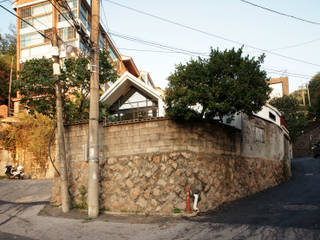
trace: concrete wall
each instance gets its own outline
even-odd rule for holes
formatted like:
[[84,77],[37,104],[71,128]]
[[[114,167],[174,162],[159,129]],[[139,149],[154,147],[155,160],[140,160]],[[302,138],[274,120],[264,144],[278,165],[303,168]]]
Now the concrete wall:
[[245,157],[250,157],[263,158],[271,160],[282,160],[284,156],[284,143],[282,140],[283,138],[282,129],[276,125],[263,120],[259,118],[254,118],[249,121],[248,117],[244,115],[242,123],[242,134],[241,151],[241,155]]
[[[167,119],[160,119],[142,122],[134,122],[123,124],[100,126],[100,155],[99,159],[100,171],[100,204],[104,209],[112,211],[136,211],[152,213],[172,213],[174,207],[185,210],[185,188],[188,184],[194,191],[198,191],[202,197],[199,203],[200,211],[206,211],[215,208],[224,202],[231,201],[249,195],[280,183],[283,179],[284,137],[278,126],[257,118],[245,126],[243,132],[229,126],[204,122],[182,122],[178,123]],[[88,127],[85,123],[68,127],[66,133],[68,148],[71,153],[68,157],[70,173],[70,187],[74,203],[81,204],[81,188],[87,188],[87,137]],[[52,202],[60,203],[59,190],[59,180],[55,179],[52,193]],[[257,137],[256,126],[265,130],[264,142],[258,143],[252,141],[253,136]],[[261,132],[258,132],[258,138],[261,139]]]

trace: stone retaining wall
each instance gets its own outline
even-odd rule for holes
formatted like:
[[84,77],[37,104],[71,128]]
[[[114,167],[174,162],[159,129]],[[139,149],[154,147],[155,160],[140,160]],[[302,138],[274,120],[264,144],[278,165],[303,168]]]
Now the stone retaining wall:
[[[101,127],[100,132],[100,184],[100,205],[103,209],[111,211],[155,213],[172,213],[175,207],[185,212],[186,184],[194,191],[200,192],[199,211],[212,210],[224,202],[231,201],[254,193],[279,184],[283,179],[283,161],[279,159],[272,159],[241,156],[242,135],[240,131],[227,126],[205,122],[191,123],[177,123],[167,119],[153,121]],[[74,204],[81,205],[86,198],[85,193],[87,186],[87,133],[88,129],[86,123],[67,127],[68,148],[71,153],[68,157],[71,171],[70,178],[70,187]],[[52,202],[60,203],[59,190],[59,182],[56,177],[52,193]]]

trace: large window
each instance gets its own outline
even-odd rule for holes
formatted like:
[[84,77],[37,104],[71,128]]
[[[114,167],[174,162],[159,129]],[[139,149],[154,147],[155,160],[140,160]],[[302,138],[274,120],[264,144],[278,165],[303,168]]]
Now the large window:
[[29,34],[21,35],[21,39],[20,41],[21,43],[21,47],[25,47],[33,45],[35,45],[39,44],[44,43],[44,38],[38,33],[31,33]]
[[24,22],[25,21],[36,27],[37,28],[50,28],[52,25],[52,7],[50,3],[47,3],[39,5],[22,8],[20,11],[20,16],[24,21],[20,21],[21,23],[21,27],[22,29],[30,26],[28,24]]
[[81,5],[80,10],[80,18],[82,22],[89,31],[91,31],[90,19],[88,11]]
[[76,33],[73,27],[65,27],[67,28],[62,28],[58,30],[58,33],[62,40],[64,41],[73,40],[75,37],[76,39]]

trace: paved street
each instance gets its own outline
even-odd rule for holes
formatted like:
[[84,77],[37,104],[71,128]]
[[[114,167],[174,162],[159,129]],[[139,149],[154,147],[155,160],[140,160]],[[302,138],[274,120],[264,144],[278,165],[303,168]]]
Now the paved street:
[[290,182],[231,204],[227,206],[222,210],[205,214],[194,218],[176,218],[172,219],[134,216],[126,217],[102,217],[97,220],[86,220],[82,217],[75,219],[38,215],[38,213],[49,200],[51,181],[35,181],[31,180],[15,181],[0,180],[0,239],[50,239],[131,239],[232,239],[236,240],[245,239],[309,239],[320,239],[320,159],[303,158],[294,160],[294,177]]

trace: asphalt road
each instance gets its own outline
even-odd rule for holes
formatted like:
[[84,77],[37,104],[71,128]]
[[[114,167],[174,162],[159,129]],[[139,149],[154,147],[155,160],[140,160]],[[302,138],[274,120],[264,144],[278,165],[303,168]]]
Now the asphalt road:
[[23,239],[29,240],[36,239],[55,239],[88,239],[92,240],[99,239],[204,239],[277,239],[281,240],[296,239],[320,240],[320,159],[302,158],[293,160],[294,176],[291,181],[245,199],[240,200],[228,205],[222,210],[191,218],[176,218],[172,219],[155,217],[140,217],[136,216],[122,217],[103,216],[96,220],[85,220],[81,214],[75,219],[71,218],[77,215],[71,214],[63,217],[38,215],[39,211],[49,202],[51,181],[36,181],[28,180],[0,181],[0,240]]

